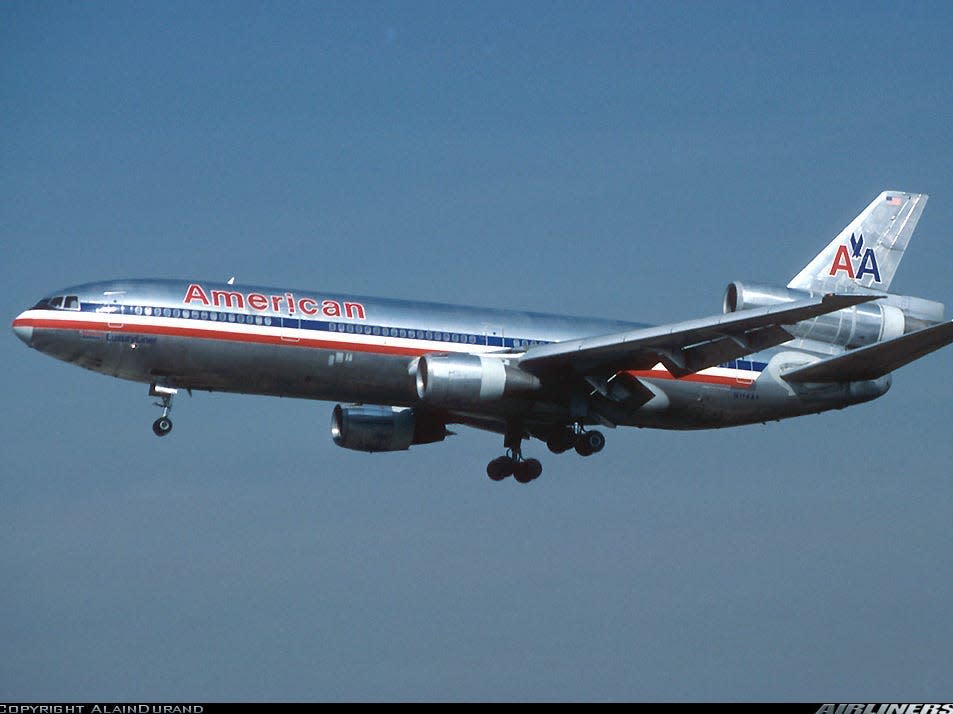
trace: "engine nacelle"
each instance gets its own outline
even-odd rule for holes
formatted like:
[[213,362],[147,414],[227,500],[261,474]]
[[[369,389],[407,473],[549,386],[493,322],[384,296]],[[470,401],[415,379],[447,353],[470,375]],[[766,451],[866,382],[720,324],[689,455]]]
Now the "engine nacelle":
[[[880,299],[784,327],[795,336],[853,348],[897,337],[943,320],[944,304],[919,298],[884,293]],[[729,313],[752,308],[768,307],[811,298],[811,293],[783,287],[733,282],[727,287],[724,299],[724,312]]]
[[332,414],[331,433],[334,443],[344,448],[368,452],[377,452],[407,450],[411,445],[441,441],[449,434],[443,423],[421,418],[410,408],[376,406],[343,406],[339,404],[334,407]]
[[537,377],[521,369],[507,365],[501,358],[466,354],[423,355],[416,363],[415,374],[418,396],[430,404],[443,407],[466,407],[518,394],[534,392],[540,388],[540,382]]

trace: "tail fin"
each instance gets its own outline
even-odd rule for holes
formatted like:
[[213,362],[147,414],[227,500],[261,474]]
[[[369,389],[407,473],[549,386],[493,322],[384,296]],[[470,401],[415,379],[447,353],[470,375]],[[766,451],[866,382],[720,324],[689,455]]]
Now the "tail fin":
[[928,198],[927,194],[914,194],[896,191],[884,191],[862,212],[788,284],[788,288],[827,293],[834,292],[840,293],[863,292],[867,289],[887,292],[912,234],[922,213]]

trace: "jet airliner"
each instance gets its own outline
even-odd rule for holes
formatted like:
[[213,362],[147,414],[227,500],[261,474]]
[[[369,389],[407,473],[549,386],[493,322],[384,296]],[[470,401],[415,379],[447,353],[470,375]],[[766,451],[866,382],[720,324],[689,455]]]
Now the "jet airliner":
[[927,195],[885,190],[784,287],[733,281],[727,286],[721,315],[656,326],[621,321],[427,303],[197,280],[135,279],[90,283],[54,291],[15,318],[12,329],[26,345],[58,359],[111,376],[147,384],[163,411],[152,427],[158,437],[171,433],[170,409],[177,390],[206,390],[338,401],[331,414],[331,436],[339,447],[369,452],[394,451],[445,440],[450,425],[465,425],[502,434],[504,454],[490,461],[486,470],[490,479],[530,482],[542,473],[540,461],[523,455],[523,441],[539,439],[552,451],[593,455],[605,447],[603,428],[626,426],[678,429],[716,428],[776,420],[838,408],[875,399],[888,391],[892,371],[953,341],[953,322],[945,321],[943,303],[888,292],[890,284],[927,200]]

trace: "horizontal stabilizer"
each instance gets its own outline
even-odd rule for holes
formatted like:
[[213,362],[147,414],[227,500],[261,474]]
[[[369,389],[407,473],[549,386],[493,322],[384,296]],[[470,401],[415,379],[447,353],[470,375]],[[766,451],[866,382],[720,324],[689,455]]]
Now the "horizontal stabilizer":
[[953,342],[953,322],[944,322],[894,339],[850,351],[843,355],[823,360],[782,375],[787,382],[844,382],[876,379]]

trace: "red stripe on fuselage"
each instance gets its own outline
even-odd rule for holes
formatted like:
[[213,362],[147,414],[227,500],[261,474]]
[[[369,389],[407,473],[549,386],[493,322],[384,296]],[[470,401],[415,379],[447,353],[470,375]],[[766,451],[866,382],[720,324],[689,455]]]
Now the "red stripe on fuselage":
[[[117,333],[121,332],[150,335],[160,335],[250,343],[354,351],[407,356],[417,356],[439,350],[428,350],[420,348],[326,340],[303,337],[237,332],[188,327],[176,327],[138,323],[107,326],[104,322],[73,320],[62,320],[39,318],[23,318],[14,321],[13,326],[31,326],[37,329],[68,330],[73,331],[94,331],[104,333]],[[115,316],[119,321],[123,316]]]
[[660,379],[720,385],[747,389],[753,386],[754,380],[747,378],[741,378],[699,373],[695,373],[677,378],[667,370],[627,370],[626,373],[637,378]]

